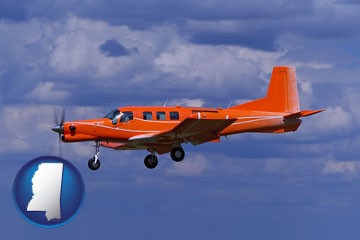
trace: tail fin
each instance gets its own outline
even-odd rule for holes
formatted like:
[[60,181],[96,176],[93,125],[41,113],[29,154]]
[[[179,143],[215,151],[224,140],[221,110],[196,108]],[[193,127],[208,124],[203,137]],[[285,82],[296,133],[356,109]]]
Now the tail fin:
[[294,113],[300,111],[299,101],[295,71],[294,67],[277,66],[273,68],[273,70],[268,90],[266,97],[252,101],[232,107],[232,109],[241,110],[266,111],[277,112]]

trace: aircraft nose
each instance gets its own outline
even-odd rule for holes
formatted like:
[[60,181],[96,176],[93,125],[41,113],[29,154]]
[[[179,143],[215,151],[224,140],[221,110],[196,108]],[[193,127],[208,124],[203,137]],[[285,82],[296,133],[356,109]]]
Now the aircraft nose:
[[52,130],[55,132],[60,133],[58,134],[63,134],[64,133],[64,129],[63,126],[57,125],[53,127],[52,126]]

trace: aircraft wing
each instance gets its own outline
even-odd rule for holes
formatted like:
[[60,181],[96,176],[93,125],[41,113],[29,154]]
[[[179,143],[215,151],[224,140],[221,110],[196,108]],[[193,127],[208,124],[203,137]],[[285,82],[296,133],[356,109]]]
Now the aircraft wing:
[[170,132],[181,138],[189,140],[192,144],[197,145],[206,142],[219,140],[219,135],[221,131],[230,125],[237,120],[237,118],[224,114],[215,113],[209,112],[198,112],[191,115],[174,128]]
[[196,112],[191,115],[181,122],[171,130],[158,133],[154,134],[148,134],[140,135],[130,138],[129,141],[143,141],[157,143],[171,143],[177,140],[190,142],[195,145],[210,141],[219,140],[219,135],[221,131],[238,119],[229,115],[210,112]]

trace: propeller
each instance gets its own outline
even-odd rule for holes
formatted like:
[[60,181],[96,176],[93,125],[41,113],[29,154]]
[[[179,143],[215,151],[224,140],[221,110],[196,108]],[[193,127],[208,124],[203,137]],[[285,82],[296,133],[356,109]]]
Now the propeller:
[[62,112],[59,120],[58,115],[56,109],[54,115],[54,120],[56,125],[55,126],[51,128],[54,132],[58,133],[59,139],[59,153],[61,158],[62,152],[61,148],[62,134],[64,133],[64,129],[63,124],[65,120],[65,111],[63,107]]
[[60,122],[57,115],[57,114],[56,110],[55,113],[54,120],[56,125],[53,127],[52,128],[53,131],[58,133],[61,138],[61,134],[65,133],[64,132],[63,124],[65,119],[65,111],[63,108],[62,112],[62,116],[61,114]]

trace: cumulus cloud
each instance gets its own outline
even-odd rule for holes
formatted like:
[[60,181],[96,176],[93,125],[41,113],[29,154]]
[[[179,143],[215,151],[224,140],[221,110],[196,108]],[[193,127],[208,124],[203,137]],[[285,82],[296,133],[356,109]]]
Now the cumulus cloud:
[[353,178],[354,177],[358,177],[358,176],[360,172],[360,162],[356,161],[345,161],[339,162],[332,160],[326,162],[324,167],[323,169],[323,173],[326,174],[339,174],[343,175],[347,177]]
[[[37,105],[35,104],[86,105],[92,102],[118,107],[119,101],[125,101],[133,106],[134,101],[139,101],[139,96],[151,96],[151,100],[140,98],[140,104],[168,99],[171,105],[183,105],[202,106],[206,103],[213,104],[215,99],[252,93],[251,89],[259,89],[257,82],[267,88],[267,83],[261,80],[261,75],[267,75],[269,65],[284,54],[276,52],[272,53],[235,46],[200,46],[190,42],[181,36],[177,29],[171,26],[163,26],[142,30],[133,30],[126,26],[113,26],[103,21],[79,18],[70,14],[66,18],[54,21],[36,19],[16,24],[9,22],[0,22],[0,32],[7,33],[0,40],[2,44],[0,51],[4,57],[1,61],[1,70],[2,100],[6,101],[1,113],[4,124],[2,139],[2,152],[20,151],[24,152],[39,149],[42,141],[32,142],[34,138],[44,139],[51,138],[54,142],[44,140],[42,145],[57,152],[57,139],[50,130],[54,120],[54,109],[52,105]],[[110,39],[114,39],[126,49],[138,49],[138,53],[114,57],[108,56],[100,51],[99,47]],[[73,119],[103,116],[106,110],[92,109],[100,115],[81,114],[83,108],[76,107],[76,112],[71,112],[71,106],[67,110],[67,116]],[[22,119],[32,119],[24,124]],[[23,104],[26,100],[30,105]],[[88,109],[84,112],[92,111]],[[203,164],[203,160],[198,161]]]
[[207,160],[204,156],[197,154],[199,155],[194,155],[180,163],[173,163],[171,167],[165,170],[165,173],[170,175],[177,176],[198,176],[202,174],[203,173],[207,166]]
[[[350,110],[352,115],[354,118],[355,119],[359,119],[360,117],[360,108],[359,104],[360,100],[359,91],[360,89],[357,87],[353,88],[346,88],[344,92],[346,103],[346,104]],[[359,125],[359,123],[358,121],[354,121],[353,124],[358,125]]]
[[196,98],[194,99],[186,98],[183,98],[179,99],[173,99],[170,101],[169,101],[167,105],[172,106],[187,106],[198,107],[202,107],[205,103],[206,102],[202,99],[198,99]]
[[55,83],[53,82],[42,82],[44,83],[39,83],[31,92],[26,95],[29,100],[33,100],[38,101],[44,103],[55,103],[63,101],[67,97],[69,96],[69,92],[65,91],[58,90],[54,90],[54,87]]
[[[310,135],[318,134],[329,135],[334,135],[338,134],[343,135],[347,134],[352,128],[352,123],[351,125],[352,118],[350,113],[340,106],[331,107],[327,108],[324,112],[320,113],[317,115],[312,117],[311,124],[307,124],[302,130],[302,133]],[[304,121],[310,121],[310,119],[304,119]]]
[[305,93],[311,95],[313,92],[312,83],[309,81],[304,81],[300,82],[300,90]]
[[[55,121],[54,116],[57,106],[53,105],[14,105],[4,106],[0,111],[0,121],[2,122],[2,126],[0,138],[0,153],[20,153],[43,152],[43,154],[53,154],[57,155],[59,152],[58,137],[55,133],[51,131],[51,127],[55,125]],[[97,113],[100,112],[99,108],[89,107],[69,107],[67,110],[67,114],[73,119],[83,119],[94,118]],[[82,156],[81,150],[72,149],[64,143],[63,147],[65,151],[70,150],[79,155]]]
[[[95,113],[101,116],[110,108],[125,105],[142,105],[163,102],[168,99],[168,105],[217,106],[227,106],[231,100],[238,104],[244,100],[262,97],[266,94],[270,74],[273,66],[294,64],[299,67],[297,73],[300,80],[300,93],[307,109],[315,106],[328,107],[327,111],[311,118],[311,124],[305,127],[303,133],[310,135],[317,131],[324,135],[350,134],[349,127],[357,115],[356,90],[349,94],[337,90],[340,84],[354,83],[350,80],[359,73],[350,64],[354,57],[345,50],[341,52],[341,65],[338,57],[330,54],[338,49],[329,48],[332,42],[322,38],[321,43],[314,41],[306,28],[314,18],[317,24],[315,30],[320,28],[323,15],[319,17],[313,16],[307,22],[302,15],[293,24],[300,27],[295,29],[284,21],[270,20],[281,34],[267,39],[262,34],[262,19],[223,19],[225,16],[203,18],[186,16],[186,22],[173,24],[157,24],[141,28],[135,28],[131,25],[118,24],[109,24],[110,20],[97,16],[83,17],[76,8],[74,13],[52,18],[38,18],[16,23],[4,21],[0,23],[0,32],[3,36],[0,40],[0,52],[3,57],[0,61],[1,93],[3,105],[10,107],[26,101],[32,104],[43,103],[51,104],[88,105],[107,106]],[[205,43],[196,42],[192,33],[199,34],[210,32],[232,33],[244,27],[243,31],[254,26],[254,34],[266,41],[277,39],[276,43],[279,47],[269,51],[257,46],[250,48],[237,42],[229,44],[222,41]],[[13,146],[32,148],[22,141],[29,140],[29,127],[22,130]],[[75,113],[67,116],[86,118],[92,114],[79,115]],[[310,4],[306,7],[318,11],[319,6]],[[340,71],[342,63],[351,68]],[[6,125],[6,134],[10,134],[11,125]],[[339,13],[336,6],[330,6],[334,13]],[[345,15],[341,22],[346,23],[349,17]],[[130,49],[137,49],[136,54],[130,54]],[[291,14],[281,17],[292,18]],[[52,109],[49,118],[53,119]],[[249,2],[248,6],[257,7]],[[351,105],[343,106],[350,101]],[[272,28],[266,25],[267,30]]]
[[290,65],[301,68],[301,67],[305,67],[317,70],[324,69],[324,70],[332,68],[334,66],[331,64],[324,63],[312,62],[293,62],[295,63],[290,63]]
[[223,46],[197,45],[184,38],[176,27],[166,25],[142,30],[134,30],[126,26],[114,26],[103,21],[87,19],[83,19],[70,14],[66,18],[55,21],[41,21],[37,19],[19,24],[7,23],[0,23],[0,32],[4,33],[12,29],[11,34],[7,35],[7,39],[15,39],[15,44],[10,44],[10,41],[0,40],[3,46],[0,50],[4,57],[2,80],[12,82],[7,86],[8,90],[4,94],[4,98],[10,103],[17,103],[26,100],[34,102],[50,103],[59,102],[66,98],[67,102],[77,104],[84,99],[95,95],[108,96],[104,99],[112,100],[119,99],[119,94],[129,100],[135,99],[132,89],[136,88],[137,93],[147,95],[151,87],[153,100],[189,98],[210,99],[208,103],[213,104],[212,100],[234,95],[255,95],[258,88],[253,87],[258,83],[264,86],[261,91],[266,91],[267,84],[262,79],[268,80],[268,75],[274,64],[286,52],[269,52],[250,49],[238,46]]
[[[160,71],[167,74],[179,84],[186,84],[186,86],[190,86],[194,89],[201,90],[202,93],[211,92],[213,96],[222,96],[228,92],[235,93],[236,89],[252,89],[255,93],[254,82],[262,82],[261,79],[273,68],[268,69],[268,66],[274,65],[274,60],[280,57],[282,53],[271,53],[247,49],[242,47],[226,46],[219,46],[215,47],[209,46],[201,46],[184,42],[174,42],[171,46],[171,50],[162,53],[159,57],[155,59],[155,65]],[[263,83],[266,89],[267,83]]]
[[[164,202],[152,208],[155,212],[162,208],[174,215],[187,218],[179,209],[189,209],[189,213],[196,208],[198,213],[219,217],[228,211],[230,217],[254,216],[252,209],[243,211],[248,206],[260,207],[257,217],[265,219],[280,206],[290,210],[275,219],[273,226],[279,226],[291,216],[291,209],[304,209],[297,220],[320,219],[325,216],[338,217],[358,206],[354,196],[349,196],[348,192],[356,193],[356,184],[341,185],[335,184],[344,179],[356,182],[360,167],[354,157],[359,155],[359,81],[359,5],[353,0],[320,0],[300,1],[278,0],[273,1],[233,0],[189,0],[179,1],[157,0],[90,1],[86,0],[56,1],[37,0],[14,2],[0,0],[0,123],[0,153],[7,159],[14,160],[14,154],[27,155],[59,154],[58,135],[50,130],[54,122],[54,107],[58,110],[65,104],[67,120],[83,119],[99,117],[112,108],[125,105],[150,105],[168,100],[170,105],[227,106],[232,100],[236,104],[248,99],[256,99],[265,95],[273,65],[294,65],[298,67],[299,90],[303,108],[327,108],[326,112],[306,118],[298,132],[279,135],[242,134],[219,143],[210,143],[198,146],[180,163],[160,161],[156,171],[146,171],[142,161],[146,151],[115,152],[103,149],[101,153],[105,174],[101,175],[102,180],[96,181],[95,190],[107,188],[138,189],[146,195],[148,189]],[[70,160],[82,159],[81,167],[93,153],[92,143],[62,144],[63,156]],[[18,168],[13,163],[4,165],[0,183],[8,188]],[[139,198],[137,194],[127,194],[139,200],[148,205],[149,199]],[[335,161],[324,158],[324,154],[337,157]],[[124,197],[112,194],[116,203]],[[191,177],[204,179],[195,184]],[[179,201],[185,195],[189,201]],[[313,209],[321,210],[311,215]]]

